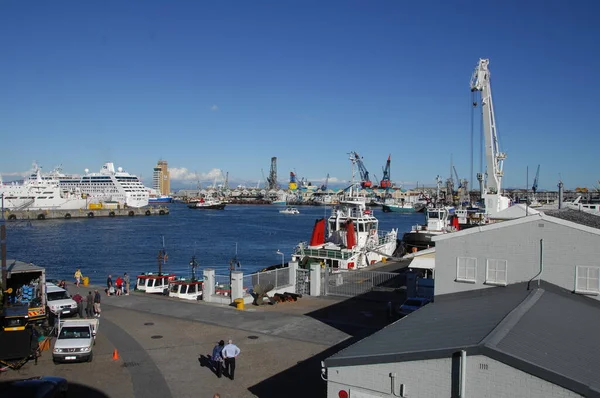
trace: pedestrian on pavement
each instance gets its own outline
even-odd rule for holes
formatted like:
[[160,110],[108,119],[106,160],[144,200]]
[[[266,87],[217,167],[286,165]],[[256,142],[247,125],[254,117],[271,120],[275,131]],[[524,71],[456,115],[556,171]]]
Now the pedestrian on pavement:
[[82,273],[81,273],[80,269],[77,269],[74,275],[74,277],[76,281],[76,285],[78,288],[81,282],[82,277]]
[[83,297],[78,293],[76,293],[72,298],[77,304],[78,314],[79,318],[84,318],[83,313],[84,313],[83,302]]
[[221,378],[222,374],[223,364],[224,360],[222,355],[222,351],[225,345],[224,341],[220,340],[214,348],[212,354],[211,359],[213,366],[218,378]]
[[94,296],[90,290],[87,296],[87,299],[86,314],[88,318],[92,318],[94,315]]
[[94,301],[94,312],[96,313],[96,317],[99,318],[100,318],[101,310],[101,296],[98,290],[96,288],[95,292]]
[[123,280],[119,275],[116,279],[115,283],[116,285],[116,295],[119,296],[122,294]]
[[130,280],[129,276],[125,271],[124,275],[124,279],[123,277],[124,282],[125,294],[128,295],[129,295],[130,291]]
[[234,380],[236,358],[240,353],[240,349],[234,344],[233,344],[232,340],[229,340],[227,345],[225,345],[222,351],[222,355],[224,359],[225,363],[225,370],[230,379]]
[[111,289],[112,287],[114,291],[114,289],[111,275],[108,275],[107,281],[106,282],[107,288],[106,292],[108,296],[109,295],[111,294]]

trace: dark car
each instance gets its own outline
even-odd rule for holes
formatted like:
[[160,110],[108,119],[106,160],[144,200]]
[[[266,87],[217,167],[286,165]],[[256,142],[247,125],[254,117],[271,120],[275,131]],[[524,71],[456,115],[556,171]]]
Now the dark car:
[[0,382],[0,396],[3,398],[19,398],[23,397],[34,398],[49,398],[66,397],[68,387],[68,383],[66,379],[58,377],[46,376],[26,379],[14,380]]
[[431,300],[427,298],[417,297],[411,297],[406,300],[399,308],[399,315],[404,316],[409,314],[417,310],[430,302]]

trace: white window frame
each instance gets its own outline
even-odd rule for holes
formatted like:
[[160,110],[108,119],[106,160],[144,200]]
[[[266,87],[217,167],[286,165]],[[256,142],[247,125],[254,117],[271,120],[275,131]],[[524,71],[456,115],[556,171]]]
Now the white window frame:
[[[486,259],[486,277],[485,284],[491,285],[502,286],[507,286],[508,277],[507,274],[507,260],[501,259]],[[498,280],[498,272],[504,272],[504,280]],[[503,270],[498,268],[498,266],[503,266]],[[490,274],[494,275],[496,277],[492,278]],[[492,268],[495,262],[496,267]]]
[[[456,264],[456,277],[455,281],[459,282],[472,283],[476,283],[477,279],[477,258],[469,257],[457,257]],[[473,277],[471,278],[468,277],[468,272],[471,268],[473,272]],[[464,277],[460,271],[462,266],[464,266]],[[461,264],[461,260],[465,261],[464,265]],[[469,260],[472,260],[472,265],[469,264]]]
[[[600,267],[590,266],[576,266],[575,273],[575,293],[581,294],[592,295],[600,295]],[[585,281],[585,286],[581,287],[580,284],[580,279]],[[590,271],[596,271],[596,276],[590,276]]]

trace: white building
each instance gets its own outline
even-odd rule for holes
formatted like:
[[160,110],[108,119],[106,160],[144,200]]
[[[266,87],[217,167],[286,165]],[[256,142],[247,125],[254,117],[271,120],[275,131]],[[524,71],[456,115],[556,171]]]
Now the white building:
[[567,209],[548,212],[553,215],[541,213],[517,219],[437,236],[433,239],[436,247],[435,264],[435,296],[439,295],[532,281],[533,284],[539,278],[576,293],[588,295],[593,298],[600,299],[600,262],[597,257],[600,252],[600,217]]

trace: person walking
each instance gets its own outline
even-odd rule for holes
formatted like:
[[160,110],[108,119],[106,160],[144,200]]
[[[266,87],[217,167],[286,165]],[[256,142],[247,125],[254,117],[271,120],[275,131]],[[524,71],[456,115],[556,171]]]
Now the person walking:
[[124,273],[124,279],[123,277],[124,282],[125,294],[128,295],[129,295],[130,291],[130,278],[128,274],[126,273]]
[[84,318],[83,313],[84,312],[83,305],[83,297],[78,293],[76,293],[72,298],[77,304],[78,314],[79,318]]
[[107,281],[106,282],[107,288],[106,292],[108,296],[109,295],[111,294],[111,289],[112,287],[114,291],[114,289],[111,275],[108,275]]
[[96,317],[99,318],[100,318],[101,310],[101,296],[98,290],[96,288],[93,304],[94,302],[94,312],[96,313]]
[[90,290],[87,296],[87,299],[86,314],[88,318],[92,318],[94,315],[94,296],[91,291]]
[[223,362],[222,351],[225,345],[223,340],[220,340],[214,348],[212,353],[211,360],[216,373],[218,378],[222,377]]
[[116,295],[119,296],[122,294],[123,280],[119,275],[116,279],[115,283],[116,285]]
[[236,358],[240,353],[240,349],[234,344],[233,344],[232,340],[229,340],[227,345],[225,345],[222,351],[222,355],[224,359],[225,363],[225,371],[229,376],[231,380],[234,380]]
[[74,277],[76,281],[76,285],[78,288],[81,282],[82,278],[83,277],[81,272],[80,269],[77,269],[74,275]]

